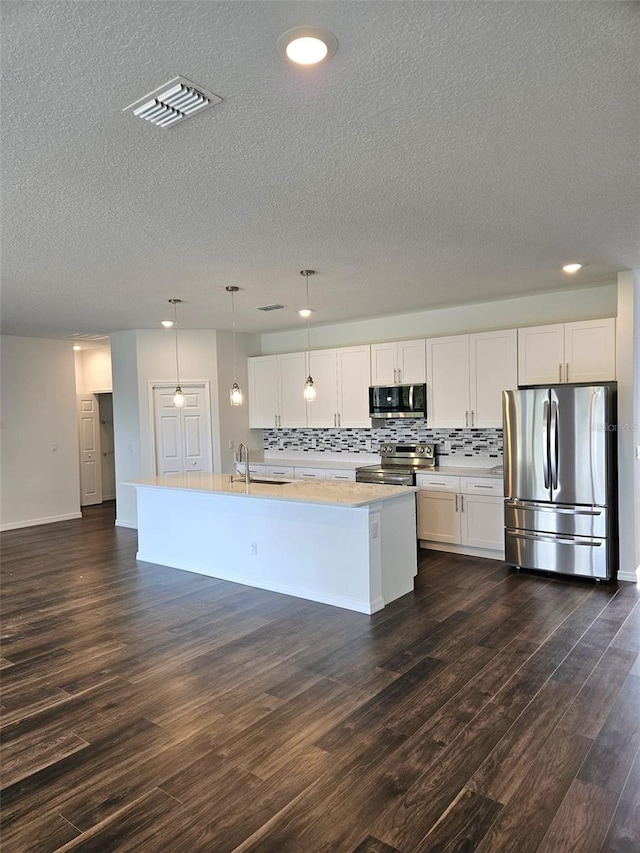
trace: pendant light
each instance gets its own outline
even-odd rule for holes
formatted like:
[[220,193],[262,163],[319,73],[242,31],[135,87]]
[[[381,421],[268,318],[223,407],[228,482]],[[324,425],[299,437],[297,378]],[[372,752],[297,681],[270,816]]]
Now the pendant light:
[[[316,397],[316,390],[313,379],[310,372],[306,379],[303,393],[305,401],[308,403],[315,401]],[[315,270],[308,270],[301,270],[300,274],[304,276],[306,281],[306,302],[307,308],[310,304],[309,297],[309,276],[315,274]],[[310,325],[308,317],[311,315],[307,315],[307,328],[308,350],[308,356],[309,372],[310,370]]]
[[177,305],[182,303],[182,300],[177,298],[173,298],[168,300],[173,306],[174,314],[175,346],[176,370],[177,385],[173,397],[173,403],[176,408],[182,408],[185,404],[185,397],[180,385],[179,368],[178,341]]
[[233,346],[233,374],[234,380],[230,390],[230,402],[231,406],[241,406],[243,403],[243,396],[242,391],[237,382],[236,353],[236,331],[235,308],[234,294],[240,289],[236,286],[227,286],[226,291],[231,293],[232,309]]

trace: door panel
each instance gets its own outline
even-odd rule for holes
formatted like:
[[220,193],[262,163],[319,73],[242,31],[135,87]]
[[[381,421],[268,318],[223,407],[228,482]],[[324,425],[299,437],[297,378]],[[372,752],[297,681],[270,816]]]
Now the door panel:
[[461,542],[465,545],[502,551],[504,547],[504,521],[503,502],[500,497],[477,495],[461,495]]
[[545,413],[549,404],[549,390],[545,388],[503,392],[505,497],[529,501],[551,501],[551,495],[547,459],[547,438]]
[[559,503],[605,506],[607,502],[606,477],[607,473],[606,458],[607,424],[606,411],[609,389],[602,386],[556,387],[551,389],[551,406],[555,406],[556,416],[555,441],[552,433],[552,460],[557,445],[557,476],[553,484],[553,500]]
[[102,493],[101,470],[102,465],[100,441],[100,425],[98,401],[94,394],[78,395],[77,402],[79,446],[80,458],[80,506],[97,504],[102,502]]
[[472,426],[486,428],[502,428],[501,391],[517,388],[517,330],[503,331],[470,335],[470,403],[472,415]]
[[179,473],[189,470],[212,471],[212,455],[210,419],[207,393],[204,385],[183,386],[185,397],[185,406],[178,410],[173,404],[173,389],[154,387],[155,438],[156,474]]
[[459,515],[456,509],[457,495],[445,492],[418,492],[418,536],[421,540],[444,542],[454,544],[460,544],[460,524]]
[[563,381],[564,359],[564,324],[559,324],[518,329],[518,381],[520,385],[548,385]]
[[370,427],[368,391],[370,383],[370,346],[337,348],[337,367],[338,411],[340,418],[339,423],[341,427]]
[[[317,391],[317,396],[315,401],[306,404],[307,414],[307,426],[312,427],[334,427],[337,423],[337,380],[336,349],[311,351],[309,373],[313,378]],[[301,389],[297,387],[297,393],[302,394]]]
[[427,419],[429,427],[470,427],[469,360],[469,335],[427,339],[427,364],[428,386]]
[[505,503],[505,526],[510,529],[603,538],[607,536],[607,509],[602,507],[581,507],[560,505],[545,503],[525,503],[508,500]]

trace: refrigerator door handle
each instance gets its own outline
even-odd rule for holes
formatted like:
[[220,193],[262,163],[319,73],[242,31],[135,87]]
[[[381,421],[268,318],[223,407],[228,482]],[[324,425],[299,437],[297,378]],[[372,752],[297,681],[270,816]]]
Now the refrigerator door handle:
[[603,540],[590,540],[578,539],[573,537],[556,535],[551,536],[547,536],[535,533],[530,533],[518,532],[508,529],[508,533],[511,537],[531,540],[567,544],[578,546],[599,547],[603,544]]
[[544,485],[547,490],[549,487],[549,403],[546,399],[543,404],[543,412],[542,416],[543,426],[543,435],[542,458],[544,473]]
[[578,510],[573,508],[562,508],[557,505],[549,505],[540,503],[516,501],[506,501],[507,506],[517,509],[531,509],[537,512],[541,511],[556,514],[565,514],[573,516],[579,515],[590,516],[601,516],[602,510],[597,508],[591,509],[582,509]]
[[551,489],[558,489],[558,433],[557,429],[558,417],[558,409],[557,402],[551,401],[550,429],[550,445],[551,477]]

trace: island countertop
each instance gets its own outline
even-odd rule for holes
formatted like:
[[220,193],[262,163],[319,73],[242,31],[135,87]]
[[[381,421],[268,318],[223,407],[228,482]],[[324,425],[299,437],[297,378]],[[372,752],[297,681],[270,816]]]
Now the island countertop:
[[276,483],[263,483],[251,480],[247,492],[244,478],[236,478],[232,480],[230,475],[191,471],[182,473],[165,474],[139,480],[129,481],[128,485],[139,487],[166,489],[223,495],[241,498],[254,498],[293,502],[303,502],[350,507],[360,507],[400,497],[418,490],[411,486],[397,486],[335,481],[301,480],[283,481]]

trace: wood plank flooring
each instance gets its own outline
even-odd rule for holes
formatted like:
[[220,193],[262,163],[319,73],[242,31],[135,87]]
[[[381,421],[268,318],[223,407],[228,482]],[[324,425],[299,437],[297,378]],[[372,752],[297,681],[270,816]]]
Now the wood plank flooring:
[[450,851],[575,853],[640,851],[640,605],[635,585],[602,585],[517,573],[493,561],[422,551],[416,590],[372,617],[136,561],[136,531],[115,528],[113,503],[84,509],[83,519],[3,534],[2,667],[2,853],[65,851],[180,851],[218,853],[444,853]]

